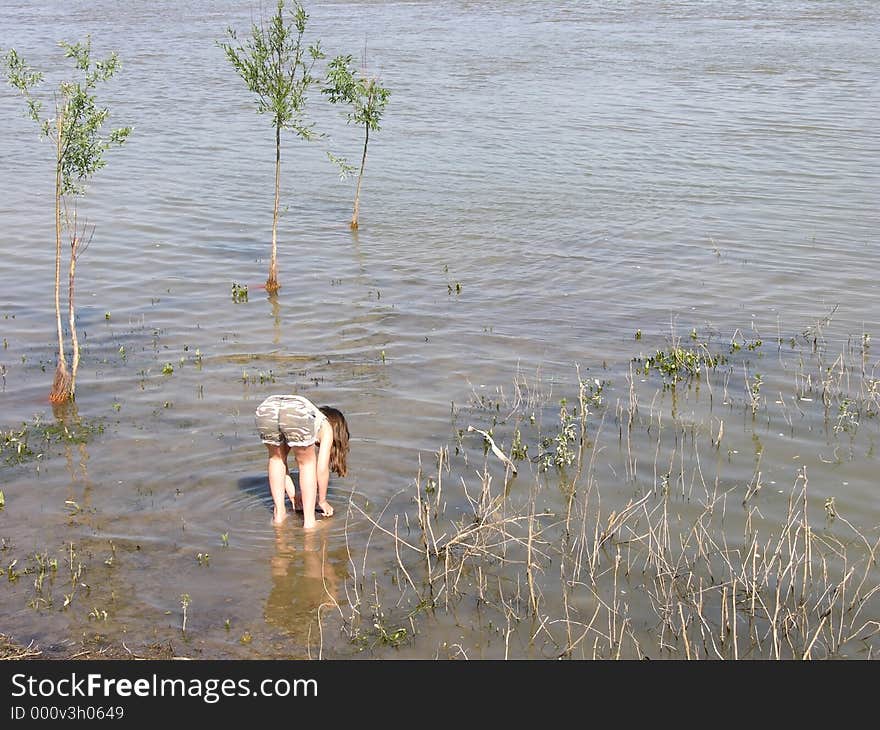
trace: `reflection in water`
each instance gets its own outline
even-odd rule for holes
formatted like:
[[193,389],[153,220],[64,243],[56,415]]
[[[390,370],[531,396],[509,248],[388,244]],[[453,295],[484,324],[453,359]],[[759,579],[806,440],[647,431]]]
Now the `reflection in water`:
[[316,529],[305,531],[294,527],[288,522],[275,527],[275,554],[271,560],[272,587],[265,604],[265,619],[268,624],[291,636],[297,643],[311,647],[317,644],[319,655],[322,642],[322,633],[329,615],[336,611],[340,588],[347,576],[345,546],[333,547],[329,538],[330,533],[320,522]]
[[273,344],[279,345],[281,338],[281,313],[280,304],[277,293],[269,293],[267,297],[271,305],[273,320]]
[[[52,403],[52,411],[56,421],[56,427],[64,445],[64,453],[67,471],[70,476],[67,504],[75,509],[76,513],[83,512],[83,519],[88,522],[88,516],[91,510],[92,483],[88,475],[87,467],[89,458],[86,443],[91,427],[82,420],[75,402]],[[78,493],[76,486],[77,481],[82,482],[82,494]]]

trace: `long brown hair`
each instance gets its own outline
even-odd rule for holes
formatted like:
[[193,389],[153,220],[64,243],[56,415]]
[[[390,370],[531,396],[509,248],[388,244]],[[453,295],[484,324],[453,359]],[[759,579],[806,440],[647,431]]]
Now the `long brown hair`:
[[330,455],[330,469],[340,477],[345,477],[347,473],[347,457],[349,449],[349,430],[347,422],[342,412],[335,408],[327,406],[322,406],[318,409],[323,413],[332,427],[333,435],[333,442]]

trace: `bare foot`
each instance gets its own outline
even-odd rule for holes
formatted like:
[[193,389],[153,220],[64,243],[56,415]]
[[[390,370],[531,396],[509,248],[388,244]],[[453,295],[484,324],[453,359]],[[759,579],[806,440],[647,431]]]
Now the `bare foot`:
[[325,517],[329,517],[334,514],[334,510],[332,506],[326,501],[319,502],[318,505]]
[[273,516],[272,523],[274,525],[280,525],[286,520],[288,516],[286,512],[279,518],[278,514],[273,512]]
[[303,528],[309,530],[309,529],[313,529],[317,526],[317,522],[313,519],[314,520],[308,521],[304,520]]

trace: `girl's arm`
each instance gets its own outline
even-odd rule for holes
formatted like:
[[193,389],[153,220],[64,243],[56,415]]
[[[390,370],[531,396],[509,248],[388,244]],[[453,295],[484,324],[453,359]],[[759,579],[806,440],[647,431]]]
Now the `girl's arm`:
[[320,438],[317,459],[317,484],[318,488],[317,501],[320,506],[326,503],[329,480],[330,469],[329,468],[331,451],[333,443],[333,432],[332,427],[326,419],[321,427]]

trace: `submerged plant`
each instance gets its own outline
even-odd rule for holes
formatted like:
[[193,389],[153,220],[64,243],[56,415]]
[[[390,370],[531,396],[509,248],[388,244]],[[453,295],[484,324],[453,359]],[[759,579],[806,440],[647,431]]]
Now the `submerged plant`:
[[29,431],[26,423],[22,429],[0,432],[0,451],[6,463],[19,463],[35,455],[28,445]]
[[186,631],[187,617],[187,610],[191,603],[191,599],[188,593],[184,593],[180,595],[180,603],[182,610],[182,621],[181,630],[184,635]]
[[31,424],[23,423],[21,428],[0,432],[0,457],[8,464],[18,464],[42,456],[42,449],[50,445],[68,443],[86,443],[95,436],[104,432],[104,425],[100,421],[86,422],[79,418],[60,418],[56,423],[44,423],[38,415]]
[[751,381],[747,381],[748,385],[748,392],[751,410],[754,416],[757,412],[761,403],[761,397],[760,393],[762,384],[763,382],[760,374],[756,373]]
[[723,356],[711,353],[703,346],[694,349],[690,349],[679,346],[675,346],[667,350],[659,350],[644,361],[644,371],[647,376],[653,369],[659,373],[667,385],[673,386],[680,381],[687,381],[699,376],[702,367],[715,368],[726,361]]
[[[549,490],[550,478],[506,480],[499,488],[496,468],[474,468],[463,445],[452,468],[462,477],[448,479],[449,462],[438,459],[436,474],[417,474],[409,500],[390,498],[385,508],[371,508],[359,498],[348,505],[391,541],[369,559],[370,545],[362,545],[363,556],[350,553],[349,634],[362,649],[391,648],[400,640],[418,636],[423,648],[453,625],[460,636],[459,653],[469,640],[482,658],[553,657],[561,658],[788,659],[872,657],[880,646],[877,536],[850,522],[827,493],[823,474],[821,499],[808,489],[807,467],[799,467],[788,495],[776,488],[760,493],[766,504],[750,504],[762,486],[761,456],[765,450],[754,424],[745,427],[755,445],[755,471],[741,508],[729,509],[735,481],[720,470],[707,481],[699,464],[706,449],[722,442],[724,421],[713,415],[710,423],[668,416],[659,397],[640,416],[632,391],[628,402],[618,398],[614,420],[620,425],[618,446],[600,445],[601,423],[594,442],[580,444],[587,457],[568,475],[560,473],[563,501]],[[558,428],[542,444],[544,452],[535,467],[563,466],[577,448],[581,417],[602,406],[610,387],[578,377],[578,403],[560,401]],[[531,414],[550,402],[549,395],[516,385],[513,397],[504,398],[495,438],[508,426],[515,459],[524,451]],[[872,371],[821,385],[845,414],[858,396],[860,404],[875,397]],[[637,468],[625,427],[645,430],[655,441],[653,466]],[[786,396],[768,402],[754,373],[747,375],[746,391],[786,414]],[[825,528],[821,530],[812,522],[824,499]],[[496,402],[479,397],[477,407],[496,412]],[[761,511],[771,507],[782,511],[768,518]],[[753,410],[748,399],[740,404],[745,414]],[[867,472],[860,472],[864,485],[871,485]],[[618,471],[616,455],[628,462]],[[824,374],[828,364],[819,360],[819,372]]]
[[574,445],[578,439],[577,421],[574,413],[569,411],[567,407],[567,402],[564,398],[560,401],[559,422],[559,430],[555,436],[546,438],[542,442],[542,447],[548,449],[542,454],[540,463],[543,471],[553,466],[560,469],[570,465],[574,462],[577,455],[574,449]]
[[514,432],[513,441],[511,447],[511,458],[517,461],[522,461],[528,458],[528,445],[523,442],[521,432],[518,427]]
[[232,300],[236,303],[248,302],[248,288],[247,284],[241,285],[233,281],[232,286]]

